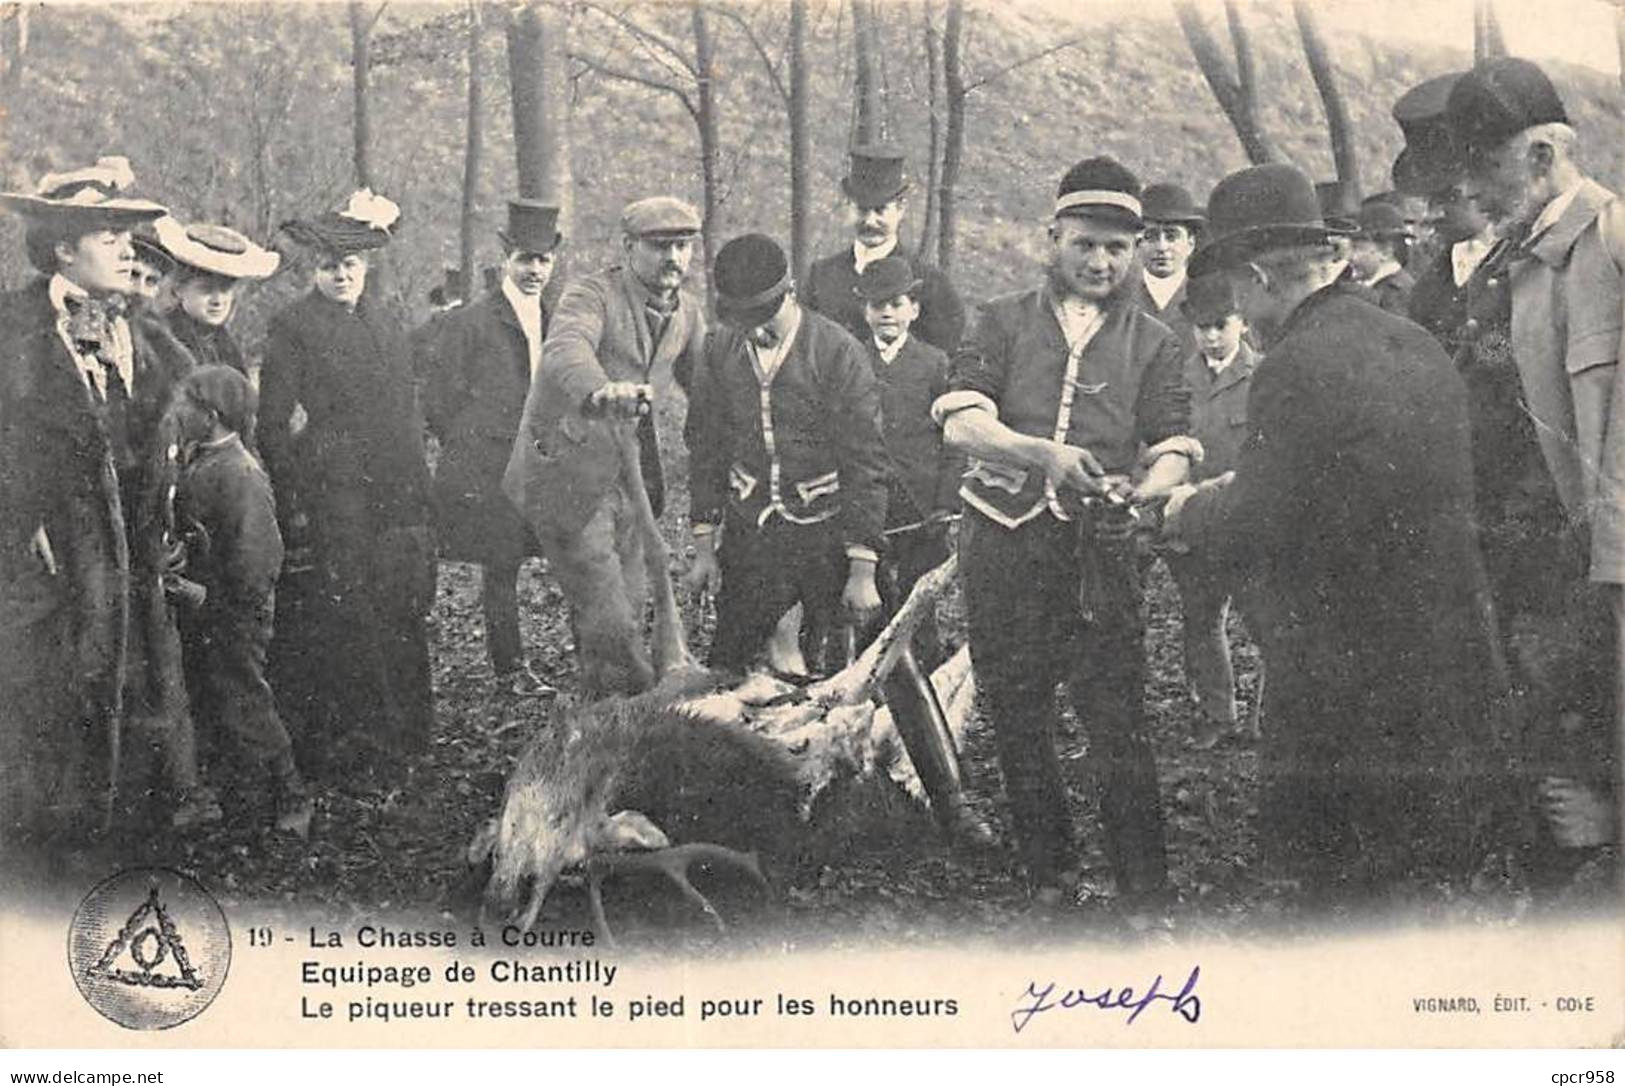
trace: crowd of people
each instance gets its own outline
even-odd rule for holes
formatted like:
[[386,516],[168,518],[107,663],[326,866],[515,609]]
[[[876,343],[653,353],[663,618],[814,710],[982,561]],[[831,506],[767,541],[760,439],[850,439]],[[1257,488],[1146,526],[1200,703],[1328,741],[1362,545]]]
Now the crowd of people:
[[[842,665],[925,574],[958,548],[972,658],[1008,801],[1009,833],[1036,899],[1056,905],[1076,896],[1079,853],[1057,741],[1056,687],[1067,686],[1099,797],[1101,839],[1123,902],[1156,910],[1173,904],[1163,806],[1147,718],[1146,571],[1160,556],[1178,589],[1195,750],[1235,741],[1260,748],[1259,832],[1267,875],[1312,901],[1344,901],[1462,884],[1499,848],[1537,883],[1560,886],[1583,862],[1616,860],[1625,561],[1625,204],[1582,172],[1562,98],[1536,64],[1508,57],[1423,82],[1393,105],[1405,141],[1390,191],[1365,199],[1283,164],[1232,172],[1200,205],[1180,183],[1151,183],[1109,156],[1087,157],[1063,173],[1048,222],[1049,258],[1031,287],[968,308],[952,282],[899,239],[910,185],[901,151],[885,143],[853,147],[844,187],[853,239],[797,280],[778,241],[750,232],[721,246],[710,269],[714,313],[686,285],[701,218],[680,198],[650,195],[624,207],[619,261],[548,290],[561,237],[556,206],[510,200],[500,267],[481,298],[451,283],[431,321],[410,333],[367,291],[370,255],[393,237],[399,208],[365,189],[340,209],[282,225],[311,288],[272,318],[263,348],[245,352],[229,330],[238,289],[278,272],[281,256],[222,224],[182,222],[132,196],[129,165],[113,157],[0,199],[24,220],[35,283],[0,300],[0,726],[7,838],[54,841],[104,824],[138,750],[168,823],[186,829],[262,793],[280,830],[309,832],[312,773],[391,773],[421,754],[435,727],[426,618],[440,558],[478,563],[490,680],[501,697],[552,697],[521,641],[517,579],[527,557],[542,556],[567,601],[582,697],[640,693],[656,681],[643,635],[649,587],[639,522],[668,496],[654,407],[686,402],[691,588],[717,599],[710,664],[726,672],[768,667],[792,682]],[[926,677],[944,649],[927,621],[883,692],[946,838],[968,848],[996,838],[968,807],[947,725]],[[1261,648],[1263,678],[1243,720],[1227,636],[1232,608]]]

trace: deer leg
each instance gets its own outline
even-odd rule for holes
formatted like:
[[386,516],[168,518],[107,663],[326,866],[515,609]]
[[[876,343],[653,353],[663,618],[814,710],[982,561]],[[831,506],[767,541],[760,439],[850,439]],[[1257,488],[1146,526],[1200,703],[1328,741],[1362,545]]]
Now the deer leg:
[[632,508],[635,526],[642,543],[644,561],[654,606],[653,653],[656,675],[662,675],[678,668],[698,666],[688,646],[670,574],[670,555],[649,501],[641,466],[640,452],[634,430],[618,433],[623,479]]
[[587,891],[594,924],[600,937],[606,945],[612,948],[616,947],[616,941],[608,924],[602,901],[601,889],[602,877],[601,873],[589,870],[587,878]]
[[744,853],[718,845],[697,842],[657,850],[630,852],[599,853],[589,860],[587,866],[589,880],[627,871],[654,870],[666,876],[690,900],[696,903],[716,925],[719,930],[727,930],[723,919],[706,897],[692,885],[687,876],[688,869],[694,862],[705,861],[730,866],[743,871],[761,886],[767,885],[755,853]]

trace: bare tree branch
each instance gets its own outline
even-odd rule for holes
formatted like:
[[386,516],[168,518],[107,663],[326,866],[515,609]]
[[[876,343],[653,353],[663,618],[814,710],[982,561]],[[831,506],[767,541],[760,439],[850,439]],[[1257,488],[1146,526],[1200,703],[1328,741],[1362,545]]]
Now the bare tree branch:
[[1257,88],[1256,65],[1251,46],[1250,34],[1235,0],[1225,0],[1226,18],[1235,53],[1238,83],[1242,100],[1251,107],[1257,100]]
[[974,91],[993,82],[1014,71],[1052,55],[1080,44],[1087,35],[1079,34],[1012,62],[966,84],[965,89],[967,93]]
[[1257,120],[1255,75],[1248,30],[1232,0],[1226,0],[1232,38],[1237,42],[1238,68],[1245,77],[1245,83],[1232,76],[1223,52],[1203,21],[1192,0],[1175,0],[1174,13],[1194,57],[1219,106],[1231,123],[1251,162],[1257,164],[1278,160],[1278,153]]
[[[666,58],[673,59],[690,78],[696,76],[696,67],[682,49],[659,33],[636,22],[620,11],[614,10],[593,0],[581,0],[581,7],[589,11],[596,12],[619,26],[641,44],[654,60],[670,65]],[[660,57],[659,52],[665,53],[666,57]]]
[[1323,103],[1327,119],[1328,131],[1338,179],[1358,195],[1361,189],[1358,161],[1348,114],[1315,12],[1307,0],[1294,0],[1293,7],[1311,74]]
[[577,53],[571,57],[580,62],[589,70],[605,77],[640,85],[656,90],[671,94],[677,98],[692,117],[698,119],[698,109],[691,97],[684,89],[673,84],[654,79],[613,67],[603,62]]
[[755,28],[739,13],[726,7],[715,5],[708,5],[707,10],[710,14],[721,17],[736,26],[743,34],[746,40],[758,57],[775,89],[787,105],[791,96],[790,90],[778,72],[778,68],[782,61],[773,61]]

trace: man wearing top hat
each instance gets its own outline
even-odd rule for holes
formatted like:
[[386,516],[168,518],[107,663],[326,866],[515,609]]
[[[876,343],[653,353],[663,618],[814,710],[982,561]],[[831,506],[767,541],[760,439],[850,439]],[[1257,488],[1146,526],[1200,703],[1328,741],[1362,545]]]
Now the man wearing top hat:
[[1187,264],[1204,220],[1203,214],[1184,187],[1171,183],[1146,185],[1142,198],[1142,215],[1145,225],[1139,244],[1139,270],[1130,280],[1129,289],[1132,297],[1146,312],[1174,330],[1183,350],[1195,350],[1195,337],[1182,309],[1187,281]]
[[862,629],[880,610],[876,571],[887,506],[887,459],[880,427],[880,387],[862,345],[835,322],[799,304],[784,249],[765,235],[747,234],[732,240],[717,253],[714,276],[721,326],[711,338],[694,376],[685,435],[690,451],[691,510],[696,556],[688,577],[691,587],[717,591],[717,622],[710,663],[737,672],[748,669],[782,615],[799,602],[815,638],[847,623]]
[[536,535],[572,609],[584,684],[590,694],[629,693],[648,688],[654,677],[641,634],[647,591],[639,542],[622,467],[622,443],[633,440],[652,506],[659,504],[662,470],[651,411],[666,411],[674,374],[688,373],[702,348],[706,326],[700,303],[683,285],[701,223],[692,206],[668,195],[635,200],[622,210],[622,263],[569,282],[551,319],[535,378],[531,382],[502,487]]
[[840,184],[849,206],[854,235],[852,247],[817,260],[810,267],[800,295],[803,305],[836,321],[861,342],[869,336],[861,302],[854,293],[860,273],[873,262],[894,255],[908,260],[913,275],[921,281],[919,292],[920,315],[911,334],[945,352],[956,348],[965,328],[965,308],[946,273],[921,258],[900,249],[899,229],[907,210],[906,196],[909,186],[901,150],[890,144],[878,143],[852,148],[849,172]]
[[436,533],[442,558],[480,563],[482,570],[481,601],[487,652],[498,686],[515,693],[545,695],[553,691],[527,664],[520,638],[517,581],[523,559],[542,553],[534,535],[502,490],[502,477],[511,456],[526,398],[539,364],[549,318],[542,296],[551,276],[561,235],[557,228],[558,208],[523,198],[509,201],[507,230],[498,233],[505,251],[500,289],[444,315],[433,337],[423,375],[423,407],[428,430],[439,440],[441,449],[433,489]]
[[176,824],[219,817],[219,807],[198,777],[174,620],[161,586],[169,552],[170,493],[175,454],[159,422],[172,382],[192,364],[185,351],[155,321],[131,322],[123,313],[134,255],[130,229],[165,213],[160,205],[118,195],[134,181],[126,159],[110,156],[85,169],[45,177],[37,194],[3,194],[0,204],[24,217],[29,260],[42,275],[0,303],[0,615],[0,735],[6,809],[0,831],[80,832],[97,821],[117,779],[120,746],[128,723],[158,746],[177,802]]
[[1181,347],[1173,333],[1130,301],[1126,294],[1141,226],[1140,183],[1113,158],[1080,161],[1060,181],[1050,233],[1052,256],[1043,285],[985,303],[953,360],[947,392],[933,405],[948,444],[973,458],[962,487],[961,566],[969,612],[971,650],[980,690],[986,695],[1021,856],[1040,901],[1059,904],[1076,859],[1065,784],[1055,744],[1054,689],[1065,680],[1088,736],[1090,760],[1100,786],[1105,845],[1122,895],[1131,907],[1158,906],[1170,896],[1157,773],[1144,722],[1146,667],[1140,567],[1131,539],[1131,503],[1157,496],[1184,479],[1202,451],[1191,435]]
[[1314,899],[1341,900],[1464,878],[1474,869],[1477,831],[1494,788],[1485,713],[1489,635],[1476,605],[1483,579],[1473,531],[1471,459],[1466,409],[1459,379],[1437,343],[1415,324],[1374,306],[1366,292],[1340,279],[1313,185],[1296,167],[1275,164],[1244,169],[1222,180],[1209,199],[1210,240],[1193,256],[1192,275],[1226,275],[1266,352],[1251,381],[1249,433],[1231,481],[1176,488],[1165,511],[1168,525],[1197,553],[1248,578],[1267,606],[1258,630],[1269,675],[1264,716],[1262,825],[1266,860],[1275,876],[1298,882]]
[[1465,160],[1469,186],[1485,213],[1499,220],[1515,247],[1506,272],[1510,284],[1512,352],[1529,416],[1570,526],[1589,550],[1589,579],[1593,587],[1582,605],[1602,612],[1605,630],[1595,651],[1613,680],[1606,703],[1574,707],[1579,738],[1570,741],[1569,769],[1551,772],[1540,789],[1555,837],[1564,845],[1589,846],[1619,840],[1621,743],[1625,738],[1625,491],[1625,255],[1625,204],[1583,172],[1577,160],[1578,140],[1554,85],[1538,66],[1521,58],[1503,57],[1482,63],[1459,78],[1449,92],[1445,119]]

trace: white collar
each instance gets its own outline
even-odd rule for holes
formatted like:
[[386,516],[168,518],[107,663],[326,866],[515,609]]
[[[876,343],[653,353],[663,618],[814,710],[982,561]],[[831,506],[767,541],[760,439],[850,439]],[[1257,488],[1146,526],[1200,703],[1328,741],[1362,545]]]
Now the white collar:
[[1103,322],[1103,310],[1098,304],[1069,295],[1053,301],[1054,311],[1070,353],[1080,353],[1098,330]]
[[1453,244],[1450,251],[1453,279],[1457,287],[1464,286],[1473,273],[1488,254],[1493,245],[1493,238],[1487,234],[1480,234]]
[[1390,258],[1382,263],[1369,278],[1360,280],[1361,284],[1367,287],[1374,287],[1384,280],[1402,270],[1402,265]]
[[1222,359],[1216,362],[1212,360],[1204,353],[1202,357],[1209,370],[1215,377],[1226,370],[1234,361],[1240,353],[1241,343],[1239,338],[1236,346]]
[[859,240],[854,239],[853,250],[854,266],[856,271],[861,273],[865,267],[890,255],[895,251],[898,241],[897,236],[893,237],[879,246],[867,247]]
[[775,347],[763,349],[747,337],[746,342],[751,354],[760,382],[770,383],[792,348],[801,324],[801,313],[798,306],[792,314],[791,323],[783,338]]
[[1585,180],[1582,176],[1570,187],[1555,197],[1544,207],[1531,225],[1530,234],[1531,238],[1554,225],[1563,215],[1574,201],[1583,185]]
[[1142,276],[1147,290],[1160,310],[1166,309],[1174,296],[1185,284],[1187,272],[1182,268],[1175,274],[1165,278],[1154,277],[1148,270],[1142,269]]
[[52,274],[48,282],[48,294],[52,307],[60,313],[66,313],[66,300],[70,298],[77,299],[89,298],[89,294],[86,290],[58,272]]
[[539,318],[540,308],[540,295],[527,295],[516,286],[511,278],[503,276],[501,290],[516,314],[523,320],[533,317]]
[[884,344],[875,336],[874,343],[881,359],[888,364],[892,362],[907,342],[909,333],[905,331],[889,344]]

